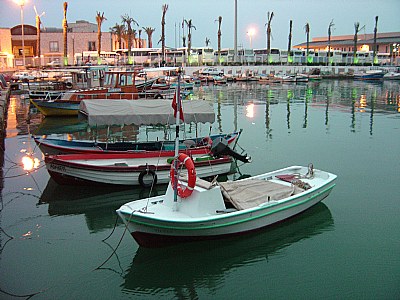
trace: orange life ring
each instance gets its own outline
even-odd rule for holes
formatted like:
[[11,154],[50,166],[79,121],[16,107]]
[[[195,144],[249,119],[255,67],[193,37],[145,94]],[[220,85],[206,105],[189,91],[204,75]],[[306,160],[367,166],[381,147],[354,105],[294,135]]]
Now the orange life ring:
[[[186,198],[190,196],[192,193],[195,186],[196,180],[196,173],[193,160],[187,155],[183,153],[180,153],[177,158],[179,162],[178,167],[182,164],[185,164],[185,166],[188,172],[188,180],[187,187],[183,188],[179,183],[177,187],[177,192],[178,196],[182,198]],[[174,161],[171,165],[170,175],[171,179],[171,183],[173,187],[175,186],[175,182]]]

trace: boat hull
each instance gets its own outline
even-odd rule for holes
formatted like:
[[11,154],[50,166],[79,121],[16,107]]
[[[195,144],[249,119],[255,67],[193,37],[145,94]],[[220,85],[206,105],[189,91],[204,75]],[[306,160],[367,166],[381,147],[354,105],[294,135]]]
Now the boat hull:
[[[121,155],[100,154],[96,155],[83,154],[73,155],[49,156],[45,157],[46,167],[51,177],[59,184],[90,185],[102,184],[134,186],[143,185],[141,177],[145,176],[154,174],[156,184],[165,184],[169,182],[170,178],[171,159],[174,155],[168,151],[161,154],[142,153],[142,155],[137,154]],[[196,171],[199,177],[206,177],[229,173],[231,171],[232,161],[231,157],[224,157],[208,160],[208,157],[203,154],[194,155]]]
[[[77,153],[88,153],[92,154],[99,153],[121,153],[141,151],[162,151],[173,150],[175,145],[175,141],[167,141],[163,142],[159,141],[155,142],[105,142],[85,141],[73,140],[75,141],[37,137],[33,137],[36,143],[44,155],[53,155]],[[182,140],[181,143],[180,150],[200,148],[203,147],[209,149],[210,147],[205,137]],[[212,135],[208,138],[214,140],[221,137],[227,140],[228,144],[232,144],[239,136],[241,132],[234,132],[230,134],[222,134]]]
[[74,102],[66,101],[56,101],[38,100],[30,99],[30,102],[45,116],[76,116],[78,115],[79,107],[79,102],[73,101]]
[[[180,242],[222,238],[234,235],[238,235],[258,230],[276,223],[280,222],[303,212],[321,201],[327,197],[335,185],[333,182],[336,177],[333,173],[329,179],[315,187],[281,201],[273,202],[269,203],[265,198],[265,205],[259,205],[251,209],[246,209],[237,211],[218,214],[211,217],[189,218],[173,218],[170,216],[162,219],[152,216],[153,212],[151,208],[141,214],[137,213],[132,213],[128,215],[123,206],[117,212],[126,225],[131,234],[138,244],[145,247],[159,247],[168,244]],[[138,211],[142,205],[146,205],[145,202],[157,203],[157,201],[162,201],[165,196],[152,197],[153,198],[136,201],[136,204],[129,203],[131,209]],[[170,213],[172,216],[177,214]],[[149,213],[148,217],[145,213]]]

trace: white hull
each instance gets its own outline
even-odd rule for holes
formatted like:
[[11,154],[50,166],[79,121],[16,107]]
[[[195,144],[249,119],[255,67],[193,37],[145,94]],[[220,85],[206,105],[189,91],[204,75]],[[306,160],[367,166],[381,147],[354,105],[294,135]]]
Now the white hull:
[[[141,200],[128,203],[121,207],[117,212],[124,222],[135,239],[144,246],[157,246],[157,238],[163,240],[214,238],[220,236],[239,234],[259,229],[291,217],[304,211],[327,197],[334,186],[335,175],[317,170],[315,179],[303,179],[313,187],[298,194],[277,201],[264,199],[264,203],[255,206],[251,208],[229,212],[227,211],[221,195],[220,187],[216,186],[208,190],[196,186],[193,195],[186,199],[179,199],[176,204],[170,202],[173,197],[173,189],[169,186],[166,195]],[[278,174],[286,174],[294,171],[302,173],[307,168],[291,167],[285,169],[253,177],[251,178],[277,182],[274,176]],[[281,184],[290,186],[290,182]],[[175,211],[173,205],[177,207]]]
[[[68,184],[74,181],[83,183],[87,182],[118,185],[140,185],[139,177],[142,172],[146,172],[146,166],[149,166],[149,169],[154,171],[157,177],[157,184],[167,184],[170,180],[170,164],[165,164],[165,158],[160,158],[157,157],[153,158],[134,159],[130,160],[112,159],[81,161],[75,161],[69,165],[63,165],[50,160],[46,161],[46,168],[54,179],[61,184]],[[229,173],[231,170],[231,159],[222,158],[220,159],[214,159],[213,162],[206,162],[201,165],[196,167],[197,176],[202,177],[206,177]],[[217,163],[219,161],[222,163]]]

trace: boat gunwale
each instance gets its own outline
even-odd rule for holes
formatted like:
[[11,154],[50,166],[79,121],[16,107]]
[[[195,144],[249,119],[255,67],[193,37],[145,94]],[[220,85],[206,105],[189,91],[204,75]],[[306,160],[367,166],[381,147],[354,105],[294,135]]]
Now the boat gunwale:
[[[128,216],[129,218],[126,222],[131,222],[150,227],[156,227],[165,229],[184,230],[196,230],[218,228],[242,223],[251,221],[294,207],[304,204],[325,193],[329,193],[336,185],[335,183],[322,190],[320,190],[333,182],[337,178],[335,177],[319,187],[312,191],[313,188],[287,198],[278,202],[274,202],[267,206],[266,205],[256,206],[248,209],[236,211],[219,215],[212,215],[212,217],[204,217],[190,220],[190,223],[197,223],[224,220],[222,219],[235,217],[272,208],[279,205],[295,200],[301,197],[305,197],[305,199],[277,209],[258,215],[250,217],[245,219],[241,219],[227,223],[204,226],[192,227],[177,227],[168,225],[173,223],[182,224],[188,223],[188,221],[178,220],[173,221],[154,218],[145,216],[145,219],[157,221],[166,225],[154,224],[150,224],[146,222],[135,219],[133,213],[124,212],[121,208],[116,211],[125,217]],[[303,193],[312,194],[309,198]],[[164,196],[159,196],[156,198],[161,198]],[[148,197],[142,201],[148,200]]]

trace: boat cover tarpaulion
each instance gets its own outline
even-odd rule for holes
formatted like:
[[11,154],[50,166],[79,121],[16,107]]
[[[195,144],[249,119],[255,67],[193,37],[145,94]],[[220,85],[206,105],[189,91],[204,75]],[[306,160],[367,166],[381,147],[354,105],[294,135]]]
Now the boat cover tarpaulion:
[[[174,112],[170,101],[162,100],[137,100],[133,101],[125,100],[97,100],[83,100],[80,104],[80,112],[87,117],[89,126],[114,125],[124,125],[134,124],[139,125],[162,124],[175,123]],[[184,114],[185,122],[188,123],[192,122],[211,123],[215,122],[215,115],[213,108],[209,102],[202,100],[188,100],[182,102]]]

